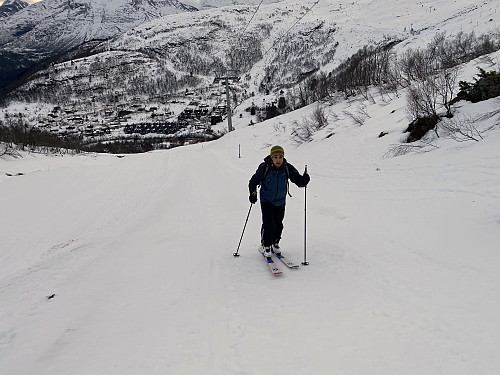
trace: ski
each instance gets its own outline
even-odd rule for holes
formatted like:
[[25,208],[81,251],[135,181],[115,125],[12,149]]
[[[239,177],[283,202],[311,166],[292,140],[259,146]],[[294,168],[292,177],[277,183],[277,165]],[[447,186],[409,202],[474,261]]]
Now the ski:
[[270,270],[274,276],[278,276],[282,274],[282,272],[277,265],[272,259],[269,259],[264,256],[263,251],[264,250],[262,246],[261,245],[258,249],[266,261],[270,269]]
[[299,265],[294,263],[291,261],[285,258],[286,257],[280,254],[274,254],[275,256],[289,268],[295,269],[300,267],[299,266]]

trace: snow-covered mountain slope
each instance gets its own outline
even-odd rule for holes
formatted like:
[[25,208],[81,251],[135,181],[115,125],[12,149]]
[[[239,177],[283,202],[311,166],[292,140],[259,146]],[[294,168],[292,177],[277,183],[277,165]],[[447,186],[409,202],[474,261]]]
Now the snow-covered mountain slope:
[[[132,30],[121,35],[104,46],[106,53],[93,57],[106,64],[107,59],[127,64],[127,52],[133,62],[136,53],[142,53],[150,62],[140,68],[141,72],[150,68],[146,75],[157,76],[159,69],[208,76],[210,82],[216,69],[238,69],[241,75],[250,72],[249,82],[251,90],[255,90],[264,82],[271,82],[275,87],[296,82],[300,75],[316,69],[329,71],[364,46],[397,40],[414,47],[425,47],[438,31],[453,35],[461,31],[467,33],[474,30],[478,35],[498,30],[498,25],[491,19],[500,6],[493,0],[479,1],[471,5],[470,1],[463,0],[457,1],[450,7],[446,1],[434,1],[429,8],[419,4],[405,4],[394,0],[357,2],[346,4],[336,2],[314,3],[307,7],[301,2],[287,0],[274,4],[263,5],[257,10],[255,6],[227,8],[187,14],[183,13],[145,23]],[[71,74],[72,68],[59,67]],[[119,50],[119,57],[109,52]]]
[[114,36],[150,19],[170,14],[193,10],[174,0],[139,1],[121,0],[106,1],[102,0],[45,0],[24,9],[0,25],[0,44],[3,49],[18,52],[33,49],[44,53],[65,51],[86,41],[94,39],[104,39]]
[[[328,73],[341,62],[366,45],[399,41],[396,52],[409,46],[424,47],[439,32],[446,32],[450,35],[474,31],[479,35],[496,31],[498,26],[492,17],[500,6],[493,0],[478,1],[473,4],[468,0],[455,1],[452,5],[445,1],[437,0],[432,2],[432,7],[421,4],[406,4],[395,0],[354,2],[346,4],[339,2],[322,2],[305,5],[301,2],[289,0],[274,4],[231,7],[193,13],[180,13],[145,23],[88,52],[85,58],[52,66],[42,71],[27,85],[20,88],[20,97],[31,97],[33,87],[41,89],[36,95],[48,95],[44,100],[53,102],[55,97],[68,98],[67,90],[76,92],[75,102],[85,102],[88,90],[95,92],[94,101],[107,100],[99,97],[102,93],[108,96],[101,86],[109,86],[107,82],[113,82],[113,90],[120,92],[134,92],[149,91],[151,95],[166,96],[174,91],[212,83],[215,73],[236,68],[242,78],[242,88],[250,92],[265,88],[278,89],[296,84],[302,77],[318,69]],[[89,66],[96,66],[90,73]]]
[[[181,12],[192,12],[198,9],[188,4],[175,0],[44,0],[27,9],[27,3],[20,0],[8,0],[0,8],[0,19],[9,16],[9,20],[0,25],[0,51],[1,55],[0,82],[0,88],[16,80],[19,74],[43,59],[68,50],[92,39],[106,39],[120,34],[142,23],[158,17]],[[237,2],[214,1],[200,4],[210,8],[239,4],[256,4],[257,0],[242,0]]]
[[19,0],[8,0],[0,4],[0,18],[3,18],[8,17],[12,15],[22,9],[26,8],[29,4],[23,1]]
[[263,0],[265,1],[259,0],[191,0],[189,1],[184,1],[185,3],[189,3],[194,6],[201,10],[214,8],[218,8],[227,6],[244,5],[253,5],[257,6],[270,4],[273,3],[279,3],[285,0]]
[[4,57],[12,56],[13,61],[7,66],[3,64],[1,72],[5,74],[18,70],[16,64],[22,65],[25,69],[41,59],[61,53],[92,39],[106,39],[124,32],[142,23],[155,18],[175,13],[197,10],[195,8],[185,5],[176,0],[112,0],[45,0],[23,9],[8,17],[0,25],[0,51]]
[[[441,375],[495,374],[500,366],[497,345],[500,340],[500,275],[500,213],[499,107],[497,98],[475,104],[460,102],[456,118],[469,115],[482,135],[482,140],[458,143],[442,135],[425,152],[384,159],[390,146],[399,141],[406,126],[404,92],[391,99],[372,90],[370,101],[359,97],[323,106],[331,122],[308,143],[296,146],[292,138],[293,124],[310,116],[316,105],[249,127],[237,124],[237,130],[216,141],[164,151],[118,158],[110,155],[57,156],[25,155],[22,159],[0,160],[0,369],[8,375],[167,374],[250,374]],[[286,158],[302,172],[306,164],[312,179],[306,191],[292,184],[287,204],[282,248],[285,254],[297,262],[303,261],[304,205],[307,197],[307,267],[284,271],[282,278],[273,278],[257,250],[260,228],[259,205],[253,206],[240,249],[240,258],[233,258],[249,208],[247,183],[256,168],[273,144],[283,145]],[[490,68],[499,57],[498,53],[469,63],[463,70],[464,74]],[[345,113],[362,107],[367,117],[363,126],[354,123]]]

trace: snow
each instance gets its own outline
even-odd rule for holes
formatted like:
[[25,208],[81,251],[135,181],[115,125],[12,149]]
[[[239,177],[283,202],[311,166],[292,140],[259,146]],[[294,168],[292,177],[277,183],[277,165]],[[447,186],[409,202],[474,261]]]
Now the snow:
[[[406,126],[404,91],[397,97],[382,97],[373,89],[371,101],[361,97],[316,104],[250,127],[243,102],[232,121],[236,130],[216,141],[139,155],[106,155],[52,156],[24,154],[22,158],[0,158],[0,367],[2,375],[115,374],[320,374],[447,375],[496,374],[500,365],[497,349],[500,338],[500,252],[500,160],[497,155],[500,138],[498,98],[475,104],[459,102],[456,116],[470,116],[483,137],[479,142],[457,142],[442,136],[418,152],[390,158],[390,150],[403,139]],[[292,271],[282,266],[283,276],[273,278],[259,252],[260,206],[253,205],[237,259],[233,258],[249,208],[247,184],[258,165],[275,143],[284,146],[286,157],[301,173],[307,164],[312,180],[306,191],[291,184],[282,243],[283,254],[298,263],[304,259],[304,200],[307,193],[307,259],[311,264]],[[329,125],[315,134],[311,142],[297,145],[292,136],[293,126],[309,116],[321,104],[329,118]],[[470,81],[480,67],[498,70],[499,52],[464,65],[460,79]],[[449,32],[468,31],[477,24],[463,10],[446,26]],[[423,46],[435,31],[425,29],[434,12],[416,25],[422,31],[408,40],[408,47]],[[435,0],[439,20],[453,5]],[[365,112],[364,125],[354,124],[347,112],[356,113]],[[477,3],[496,12],[494,1]],[[412,18],[397,17],[402,30]],[[362,36],[379,21],[372,17]],[[478,32],[491,26],[480,24]]]
[[[500,230],[500,161],[497,154],[500,135],[497,99],[475,104],[460,102],[457,116],[491,114],[476,125],[485,138],[478,142],[456,142],[443,137],[433,141],[436,147],[398,157],[386,157],[387,151],[402,139],[405,126],[404,96],[385,101],[373,91],[374,100],[355,99],[322,104],[331,120],[335,112],[339,117],[306,144],[296,145],[291,137],[292,123],[310,115],[316,105],[252,126],[235,121],[236,130],[213,142],[119,158],[111,155],[52,156],[26,155],[22,158],[0,160],[0,229],[0,367],[5,374],[295,374],[495,374],[500,365],[496,348],[500,338],[499,256]],[[312,180],[306,191],[291,184],[292,198],[288,198],[282,249],[295,262],[303,261],[304,200],[307,193],[307,265],[294,270],[284,268],[282,277],[273,277],[258,251],[260,224],[259,205],[253,206],[238,257],[233,258],[249,208],[247,182],[273,144],[283,145],[288,160],[302,172],[306,163]],[[362,127],[353,123],[343,111],[363,106],[369,116]],[[474,60],[464,72],[482,64]],[[389,134],[378,139],[381,131]]]

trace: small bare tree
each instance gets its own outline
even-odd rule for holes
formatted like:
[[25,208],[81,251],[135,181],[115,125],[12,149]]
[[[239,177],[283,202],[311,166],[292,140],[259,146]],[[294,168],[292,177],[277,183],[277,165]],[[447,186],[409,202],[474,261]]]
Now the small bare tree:
[[438,90],[436,82],[433,77],[427,77],[426,79],[414,81],[408,89],[407,98],[407,111],[408,117],[412,119],[423,118],[432,118],[437,117],[437,104]]
[[446,110],[446,117],[450,118],[453,117],[452,108],[450,102],[453,98],[455,94],[457,79],[460,73],[460,68],[444,68],[437,73],[436,82],[437,94],[439,98],[441,103]]

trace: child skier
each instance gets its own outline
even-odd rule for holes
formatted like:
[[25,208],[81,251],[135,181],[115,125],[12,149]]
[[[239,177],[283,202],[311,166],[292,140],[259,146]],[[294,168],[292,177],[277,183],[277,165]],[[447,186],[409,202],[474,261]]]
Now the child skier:
[[284,151],[282,147],[278,146],[273,146],[270,153],[259,166],[256,172],[251,178],[249,182],[249,190],[250,194],[249,199],[252,204],[256,203],[257,199],[257,186],[260,185],[260,194],[262,217],[261,241],[264,248],[264,255],[267,259],[271,257],[271,251],[277,254],[281,253],[279,242],[281,238],[283,227],[283,222],[285,211],[286,196],[288,192],[289,179],[299,187],[304,187],[309,183],[310,178],[306,170],[302,176],[294,166],[288,163],[284,157]]

